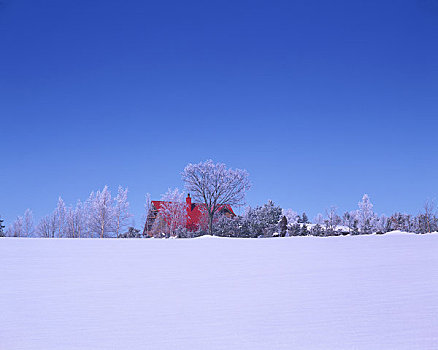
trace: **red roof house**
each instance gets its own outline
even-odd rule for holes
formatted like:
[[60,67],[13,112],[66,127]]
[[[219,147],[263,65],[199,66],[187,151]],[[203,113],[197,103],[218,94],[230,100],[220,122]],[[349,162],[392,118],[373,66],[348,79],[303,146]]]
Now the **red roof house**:
[[[186,209],[187,213],[186,220],[186,228],[190,231],[195,231],[200,228],[205,230],[208,226],[208,217],[206,209],[206,205],[203,203],[192,203],[191,197],[189,193],[186,198]],[[160,212],[163,208],[165,204],[171,202],[159,201],[151,201],[151,208],[148,214],[143,234],[150,234],[155,220]],[[236,216],[231,206],[231,205],[226,204],[221,206],[220,205],[218,212],[231,218]]]

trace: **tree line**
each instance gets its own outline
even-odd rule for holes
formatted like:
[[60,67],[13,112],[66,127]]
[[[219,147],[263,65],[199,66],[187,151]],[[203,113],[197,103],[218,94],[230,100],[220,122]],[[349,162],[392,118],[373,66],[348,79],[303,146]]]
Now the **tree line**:
[[430,201],[426,202],[421,213],[414,215],[397,212],[390,216],[380,215],[374,212],[369,196],[365,193],[356,210],[348,211],[339,216],[336,206],[326,210],[325,215],[319,213],[311,222],[305,212],[300,214],[290,209],[283,209],[270,200],[262,206],[254,208],[247,208],[245,214],[237,217],[233,220],[223,217],[218,220],[215,231],[218,236],[235,237],[277,237],[300,236],[317,236],[324,237],[329,236],[352,235],[383,234],[394,231],[400,231],[419,234],[424,234],[438,231],[438,217],[434,203]]
[[28,208],[22,216],[18,216],[14,222],[6,229],[5,235],[13,237],[34,237],[57,238],[67,238],[118,237],[123,233],[129,219],[132,216],[129,211],[128,190],[119,186],[116,196],[113,198],[110,191],[106,185],[101,191],[92,192],[86,201],[83,202],[79,200],[74,206],[67,206],[61,197],[58,200],[56,207],[53,212],[43,217],[39,222],[35,224],[32,211]]
[[299,214],[291,209],[283,209],[272,201],[257,207],[247,207],[244,214],[232,218],[221,214],[220,210],[225,204],[239,206],[244,204],[245,194],[250,187],[249,176],[246,170],[229,168],[224,164],[209,160],[195,164],[188,164],[181,174],[186,190],[193,194],[193,199],[202,204],[203,215],[198,226],[194,228],[187,228],[187,208],[184,199],[184,191],[177,189],[169,189],[160,199],[165,202],[158,214],[151,219],[151,199],[149,194],[146,195],[144,224],[141,230],[128,223],[132,217],[128,200],[128,188],[119,187],[114,197],[106,185],[101,191],[91,192],[86,202],[79,201],[73,206],[69,206],[59,197],[55,210],[35,224],[32,212],[29,208],[6,228],[0,219],[0,236],[60,238],[106,238],[110,237],[125,238],[137,237],[176,238],[189,238],[207,234],[228,237],[243,237],[252,238],[261,237],[358,235],[375,233],[382,234],[397,230],[421,234],[438,231],[438,218],[433,201],[427,201],[419,215],[406,214],[397,212],[390,216],[378,215],[374,212],[369,196],[365,194],[356,209],[339,215],[335,206],[326,210],[325,215],[319,213],[311,222],[305,213]]

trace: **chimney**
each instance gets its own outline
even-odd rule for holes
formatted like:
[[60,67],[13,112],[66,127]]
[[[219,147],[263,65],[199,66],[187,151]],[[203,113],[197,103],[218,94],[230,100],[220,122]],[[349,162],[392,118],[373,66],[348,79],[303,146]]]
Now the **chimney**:
[[190,194],[189,192],[186,198],[186,201],[188,208],[192,209],[191,208],[191,203],[192,205]]

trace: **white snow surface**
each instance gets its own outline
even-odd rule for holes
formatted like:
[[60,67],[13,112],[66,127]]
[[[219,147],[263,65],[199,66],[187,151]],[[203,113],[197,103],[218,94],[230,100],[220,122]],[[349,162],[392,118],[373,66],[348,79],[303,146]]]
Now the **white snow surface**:
[[192,240],[120,239],[0,239],[0,349],[191,349],[397,349],[438,349],[438,234],[410,235],[394,234],[331,238],[298,237],[270,239],[224,239],[207,237]]

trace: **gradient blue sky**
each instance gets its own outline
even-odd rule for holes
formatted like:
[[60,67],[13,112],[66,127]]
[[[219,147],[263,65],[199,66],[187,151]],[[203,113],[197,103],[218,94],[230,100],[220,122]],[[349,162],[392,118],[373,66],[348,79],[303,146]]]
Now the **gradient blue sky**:
[[181,187],[180,173],[186,164],[211,158],[249,171],[253,185],[248,195],[248,204],[256,205],[272,199],[283,207],[308,212],[311,217],[333,204],[340,210],[355,209],[364,192],[369,194],[378,212],[388,214],[397,210],[418,213],[425,199],[438,196],[438,2],[433,0],[367,1],[254,1],[74,1],[2,0],[0,8],[0,183],[0,213],[9,223],[29,206],[37,218],[52,211],[60,194],[68,204],[86,198],[90,191],[108,185],[115,191],[119,184],[129,187],[132,210],[140,227],[144,194],[150,192],[156,199],[170,187]]

